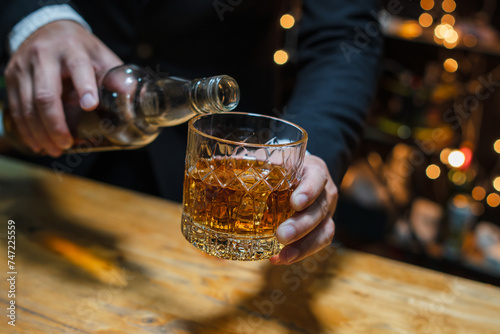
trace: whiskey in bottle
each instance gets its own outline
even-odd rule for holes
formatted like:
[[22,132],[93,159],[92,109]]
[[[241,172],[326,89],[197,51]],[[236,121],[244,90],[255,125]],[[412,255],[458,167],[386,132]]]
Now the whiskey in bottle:
[[[197,114],[224,112],[233,110],[239,102],[239,87],[234,79],[226,75],[190,80],[174,77],[159,78],[137,65],[123,65],[111,69],[103,78],[100,88],[100,103],[94,111],[85,111],[80,108],[77,101],[72,103],[63,99],[66,121],[74,140],[74,145],[63,153],[77,153],[140,148],[152,142],[158,135],[163,127],[174,126],[185,122]],[[5,136],[11,146],[25,152],[31,152],[28,146],[24,144],[7,109],[0,116],[0,136]]]

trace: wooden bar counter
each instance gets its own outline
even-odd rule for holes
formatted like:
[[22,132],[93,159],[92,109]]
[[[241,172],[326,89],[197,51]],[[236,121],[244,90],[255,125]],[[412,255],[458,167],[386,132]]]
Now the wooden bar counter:
[[[500,289],[495,287],[427,270],[367,254],[331,247],[292,266],[272,266],[268,261],[252,262],[235,262],[221,260],[204,255],[186,242],[180,232],[181,205],[83,179],[0,157],[0,309],[0,333],[98,333],[103,334],[180,333],[391,333],[454,333],[500,333]],[[7,236],[15,235],[15,257],[9,258]],[[9,318],[11,301],[15,301],[14,322]],[[9,219],[15,227],[15,234],[9,234]]]

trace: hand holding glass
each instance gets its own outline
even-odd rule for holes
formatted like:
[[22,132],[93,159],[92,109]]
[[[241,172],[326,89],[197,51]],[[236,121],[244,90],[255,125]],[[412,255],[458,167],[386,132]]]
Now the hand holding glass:
[[294,213],[290,203],[291,194],[300,182],[307,141],[307,132],[298,126],[280,119],[261,115],[234,112],[197,116],[190,121],[189,126],[185,171],[182,224],[182,233],[191,244],[205,253],[224,259],[241,260],[257,260],[266,259],[278,253],[283,247],[275,237],[276,228]]

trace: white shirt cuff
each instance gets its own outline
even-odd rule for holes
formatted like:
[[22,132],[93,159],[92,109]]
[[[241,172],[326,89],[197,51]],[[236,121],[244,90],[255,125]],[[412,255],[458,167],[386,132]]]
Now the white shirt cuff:
[[8,36],[8,41],[9,51],[11,55],[16,52],[20,46],[30,35],[43,26],[49,23],[60,20],[72,20],[82,25],[86,29],[91,33],[91,28],[85,20],[70,6],[66,4],[59,5],[55,5],[45,6],[30,14],[24,18],[14,26]]

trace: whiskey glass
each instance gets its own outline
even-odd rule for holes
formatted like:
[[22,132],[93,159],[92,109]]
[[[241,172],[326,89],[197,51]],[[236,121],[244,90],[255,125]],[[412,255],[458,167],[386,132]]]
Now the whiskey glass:
[[307,131],[292,123],[275,117],[237,112],[201,115],[192,119],[189,124],[183,197],[182,232],[187,241],[200,250],[210,255],[225,259],[248,261],[266,259],[278,253],[284,247],[278,241],[275,235],[277,227],[294,213],[290,203],[291,195],[301,179],[307,140]]

